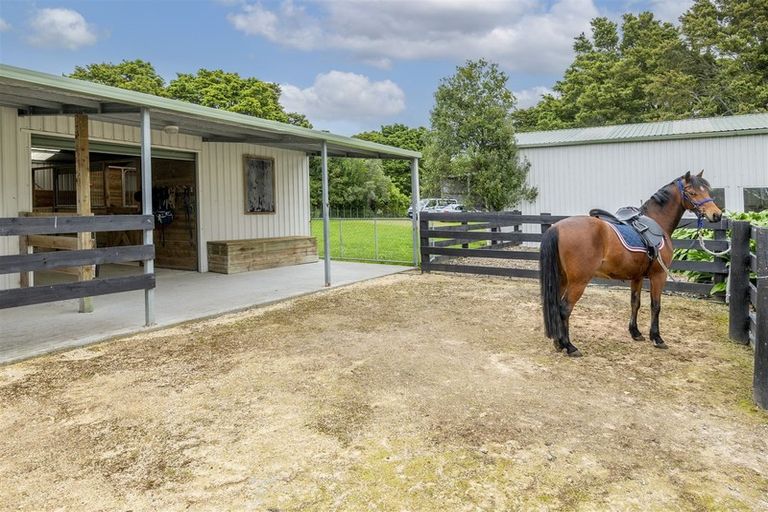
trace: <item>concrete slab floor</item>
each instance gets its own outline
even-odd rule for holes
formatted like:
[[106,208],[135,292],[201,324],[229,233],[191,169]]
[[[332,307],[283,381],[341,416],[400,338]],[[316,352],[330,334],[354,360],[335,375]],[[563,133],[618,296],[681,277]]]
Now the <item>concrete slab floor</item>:
[[[315,263],[228,275],[157,269],[156,308],[156,328],[270,303],[325,289],[323,261]],[[144,325],[144,291],[133,291],[117,294],[94,297],[94,313],[77,314],[78,300],[64,301],[0,310],[0,364],[7,363],[54,351],[80,346],[147,329]],[[404,271],[411,267],[345,262],[332,262],[332,286],[336,287]]]

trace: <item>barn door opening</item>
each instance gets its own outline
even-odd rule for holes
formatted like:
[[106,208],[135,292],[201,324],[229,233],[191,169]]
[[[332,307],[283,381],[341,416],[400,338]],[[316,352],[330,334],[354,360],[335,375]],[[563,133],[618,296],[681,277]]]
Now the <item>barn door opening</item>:
[[[198,270],[198,226],[195,154],[182,152],[153,150],[158,156],[152,159],[153,174],[152,193],[157,219],[154,233],[155,267],[194,271]],[[137,214],[141,212],[141,164],[138,147],[97,143],[91,145],[90,157],[92,212],[97,215],[114,215]],[[33,210],[38,214],[67,214],[75,211],[75,174],[73,140],[33,135],[32,143]],[[141,244],[142,233],[137,231],[96,233],[96,247],[128,246]],[[40,283],[67,281],[69,277],[41,275]],[[103,272],[132,273],[131,268],[104,268]],[[41,247],[35,251],[56,250]]]

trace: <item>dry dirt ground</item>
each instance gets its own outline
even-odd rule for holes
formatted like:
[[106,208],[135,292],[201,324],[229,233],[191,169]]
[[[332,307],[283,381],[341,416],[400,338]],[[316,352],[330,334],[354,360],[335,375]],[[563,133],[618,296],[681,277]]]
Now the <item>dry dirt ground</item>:
[[[768,415],[750,405],[752,351],[727,341],[726,309],[722,305],[676,297],[663,299],[662,330],[671,349],[658,351],[648,342],[632,342],[626,332],[629,291],[590,287],[572,319],[573,339],[586,356],[575,360],[556,353],[542,334],[536,281],[408,273],[310,296],[271,307],[148,333],[0,368],[0,510],[351,510],[768,510]],[[648,323],[646,294],[641,325]]]

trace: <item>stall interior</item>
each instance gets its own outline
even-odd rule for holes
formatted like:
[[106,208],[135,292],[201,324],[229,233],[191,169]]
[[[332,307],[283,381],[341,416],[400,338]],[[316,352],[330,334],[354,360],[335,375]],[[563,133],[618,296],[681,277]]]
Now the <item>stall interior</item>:
[[[152,158],[152,182],[153,212],[155,219],[154,243],[156,252],[155,263],[157,267],[184,270],[198,270],[196,174],[195,161],[158,158]],[[112,215],[137,214],[141,212],[141,163],[139,157],[114,154],[90,152],[91,211],[96,215]],[[74,151],[70,150],[35,148],[32,153],[33,201],[33,215],[43,215],[47,213],[72,214],[76,213],[76,180]],[[138,231],[94,233],[96,247],[140,245],[142,233]]]

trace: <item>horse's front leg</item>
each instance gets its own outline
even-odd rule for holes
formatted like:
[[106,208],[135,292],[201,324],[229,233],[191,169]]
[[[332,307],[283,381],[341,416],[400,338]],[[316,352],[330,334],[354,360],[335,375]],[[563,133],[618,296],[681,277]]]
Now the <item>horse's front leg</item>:
[[631,281],[631,316],[629,326],[629,332],[633,340],[640,341],[644,340],[644,337],[637,327],[637,317],[641,304],[641,295],[643,279],[642,278]]
[[650,275],[651,293],[651,311],[652,315],[650,331],[650,338],[656,348],[667,349],[668,347],[660,335],[659,326],[659,317],[661,309],[661,293],[666,281],[666,274],[663,270]]

